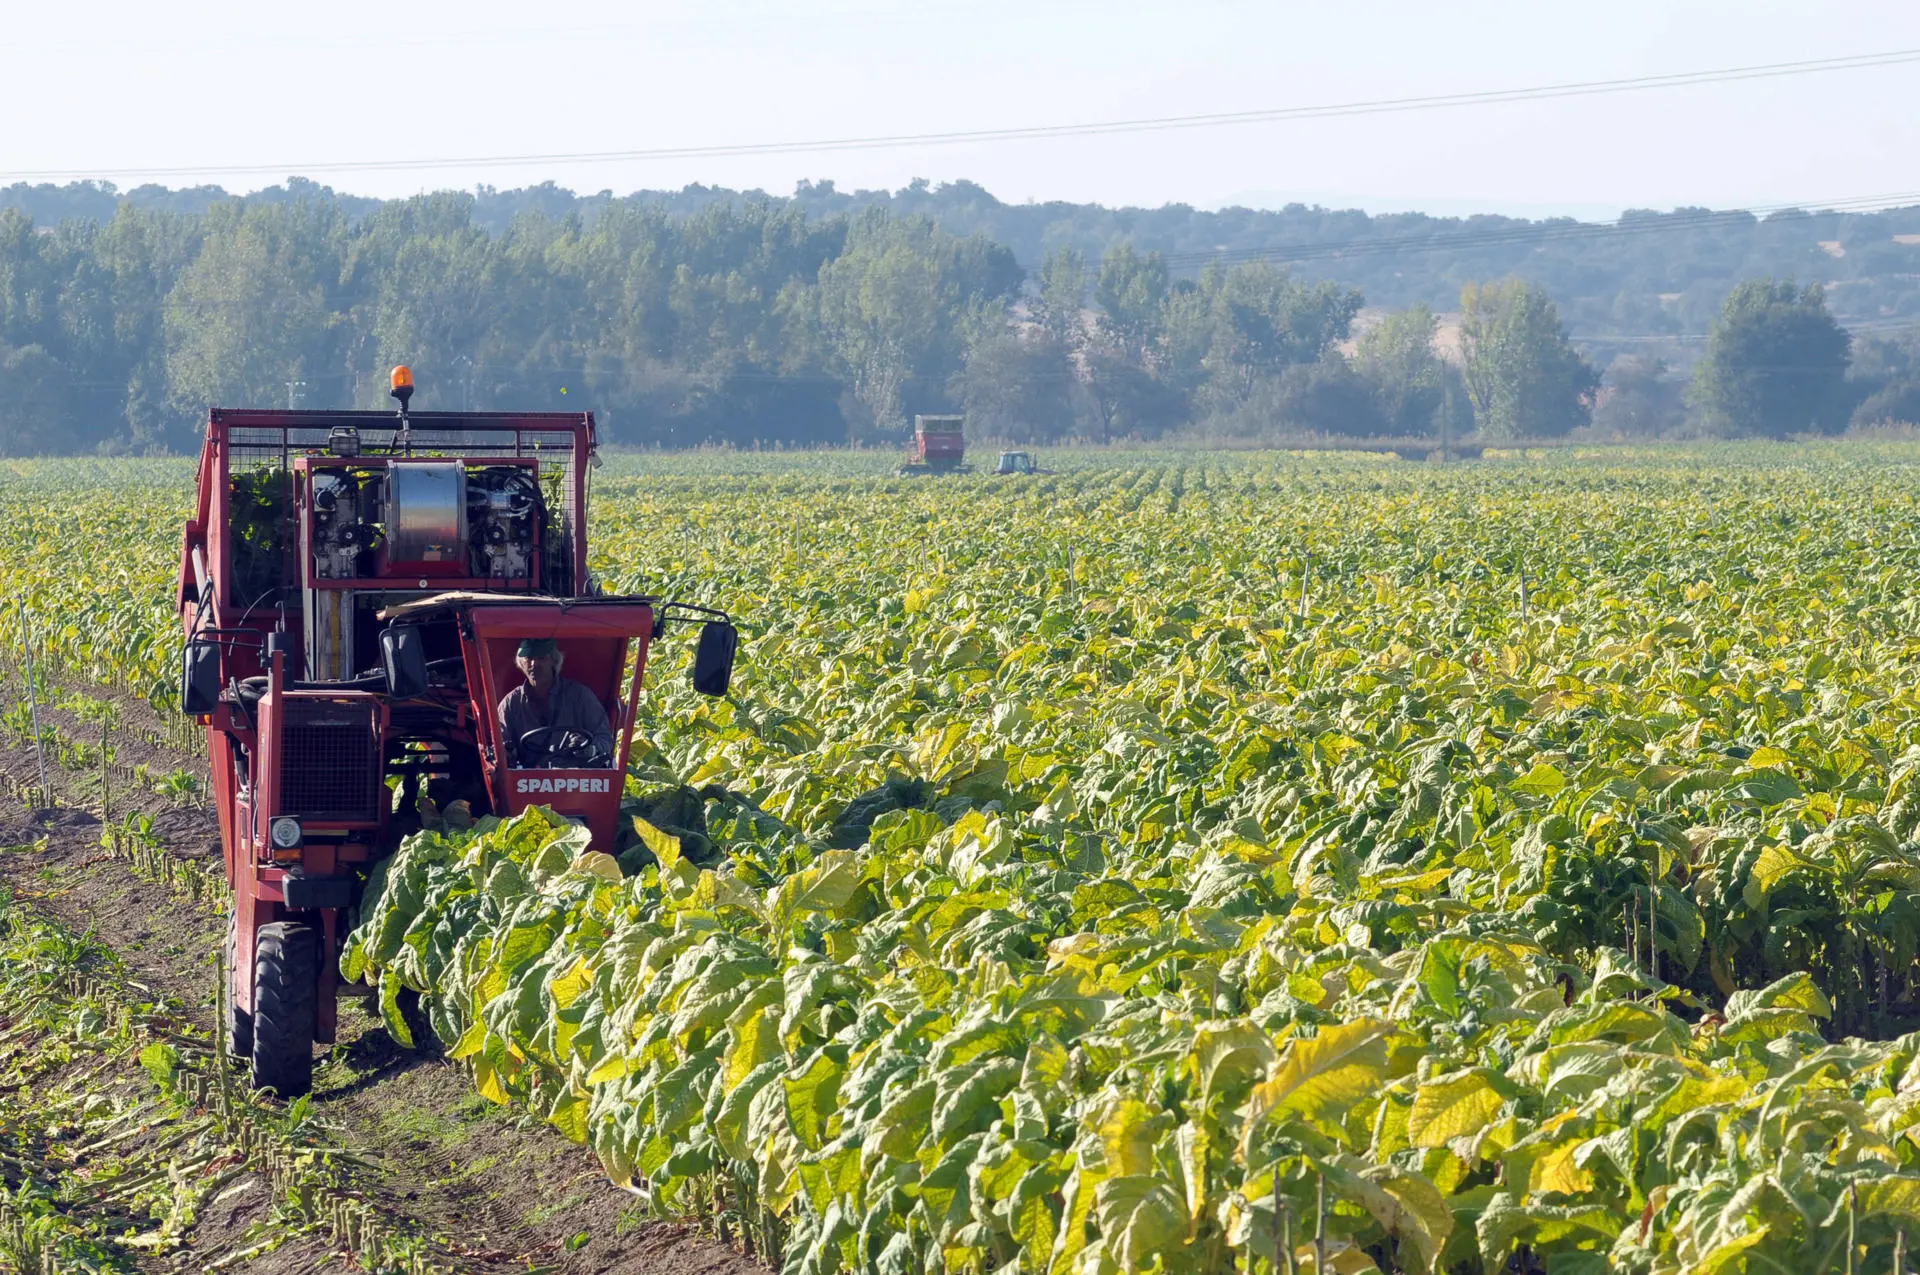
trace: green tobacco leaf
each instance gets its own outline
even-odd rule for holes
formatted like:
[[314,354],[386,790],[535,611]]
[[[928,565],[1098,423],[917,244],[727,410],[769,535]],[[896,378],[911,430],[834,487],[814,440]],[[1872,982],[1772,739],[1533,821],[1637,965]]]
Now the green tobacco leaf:
[[1195,1033],[1193,1049],[1201,1090],[1209,1104],[1221,1100],[1237,1103],[1251,1083],[1267,1075],[1279,1054],[1268,1034],[1246,1021],[1202,1024]]
[[1053,1248],[1059,1233],[1059,1207],[1052,1199],[1067,1178],[1067,1170],[1059,1165],[1048,1163],[1034,1166],[1016,1184],[1009,1199],[1009,1222],[1012,1235],[1028,1254],[1048,1254]]
[[777,1018],[782,988],[776,983],[769,981],[755,986],[745,999],[735,1006],[728,1019],[728,1040],[722,1063],[722,1083],[730,1090],[762,1065],[781,1057]]
[[803,1067],[788,1072],[783,1081],[786,1096],[788,1120],[795,1136],[806,1150],[817,1150],[831,1135],[831,1122],[838,1109],[838,1096],[841,1082],[845,1074],[845,1049],[839,1045],[820,1048]]
[[1564,773],[1550,763],[1537,761],[1526,774],[1512,783],[1513,790],[1535,796],[1552,797],[1565,789],[1570,781]]
[[1855,1188],[1858,1213],[1862,1216],[1889,1216],[1920,1225],[1920,1177],[1903,1175],[1891,1175],[1862,1182]]
[[711,1123],[716,1140],[734,1159],[744,1161],[752,1158],[753,1152],[748,1136],[751,1109],[761,1091],[774,1081],[780,1078],[786,1069],[785,1058],[780,1058],[758,1066],[739,1082],[727,1087],[724,1098]]
[[1722,1039],[1732,1042],[1769,1040],[1794,1032],[1811,1032],[1817,1029],[1813,1019],[1831,1017],[1831,1004],[1806,971],[1800,971],[1782,978],[1762,989],[1736,992],[1728,997],[1725,1010],[1726,1024],[1721,1030]]
[[1021,1061],[998,1057],[986,1063],[956,1069],[956,1073],[939,1077],[939,1097],[932,1110],[931,1134],[935,1144],[945,1146],[981,1127],[998,1113],[998,1099],[1015,1085],[1021,1074]]
[[[1686,1267],[1682,1275],[1717,1275],[1742,1259],[1748,1252],[1762,1245],[1770,1236],[1770,1226],[1760,1225],[1755,1229],[1733,1238],[1718,1241]],[[1596,1275],[1606,1270],[1605,1264],[1595,1267]]]
[[929,1080],[906,1089],[883,1105],[868,1131],[869,1145],[897,1160],[910,1160],[914,1158],[922,1141],[930,1133],[937,1088],[933,1081]]
[[1171,1259],[1184,1241],[1188,1222],[1180,1198],[1160,1179],[1144,1175],[1126,1175],[1103,1180],[1096,1189],[1094,1215],[1107,1251],[1123,1271],[1144,1271],[1157,1259],[1172,1264]]
[[1606,1041],[1624,1044],[1642,1044],[1664,1037],[1663,1045],[1671,1052],[1677,1052],[1689,1043],[1690,1037],[1685,1024],[1657,1007],[1630,1001],[1611,1001],[1600,1005],[1557,1012],[1547,1020],[1548,1038],[1555,1045],[1594,1041]]
[[1598,1203],[1562,1207],[1517,1203],[1505,1194],[1495,1196],[1476,1221],[1476,1232],[1483,1261],[1494,1270],[1504,1264],[1519,1242],[1526,1242],[1538,1250],[1556,1244],[1602,1250],[1610,1246],[1627,1221],[1623,1214]]
[[[934,1067],[941,1068],[960,1066],[991,1055],[1008,1055],[1018,1053],[1023,1034],[1014,1026],[1001,1022],[986,1022],[951,1033],[941,1041],[929,1060]],[[1061,1063],[1064,1070],[1064,1050]]]
[[1766,806],[1777,805],[1803,795],[1803,789],[1791,775],[1779,770],[1758,770],[1741,777],[1727,792],[1732,797],[1754,801]]
[[857,857],[849,850],[828,850],[814,867],[807,869],[798,879],[802,887],[793,904],[794,913],[817,912],[837,912],[846,906],[858,889],[863,878],[863,868]]
[[391,967],[382,972],[379,986],[381,1018],[388,1032],[401,1047],[408,1049],[414,1048],[414,1039],[399,1005],[399,995],[404,988],[400,979]]
[[657,827],[639,815],[631,815],[630,820],[635,832],[657,859],[663,871],[672,871],[679,865],[682,855],[680,838]]
[[1424,1082],[1417,1088],[1408,1122],[1408,1136],[1416,1147],[1439,1147],[1453,1139],[1477,1132],[1491,1122],[1504,1103],[1508,1086],[1503,1077],[1487,1069],[1475,1068]]
[[1328,1167],[1329,1194],[1360,1203],[1395,1243],[1395,1250],[1410,1269],[1422,1273],[1431,1270],[1455,1223],[1446,1198],[1425,1176],[1386,1166],[1367,1166],[1356,1158],[1347,1157]]
[[1287,1045],[1269,1079],[1255,1087],[1247,1105],[1247,1119],[1239,1150],[1244,1158],[1259,1124],[1269,1116],[1297,1113],[1310,1118],[1343,1111],[1379,1088],[1388,1079],[1387,1042],[1395,1029],[1391,1023],[1376,1019],[1365,1019],[1327,1027],[1310,1039],[1296,1039]]
[[589,1104],[570,1091],[562,1090],[547,1115],[548,1122],[571,1141],[585,1145],[589,1139],[588,1113]]
[[1166,1117],[1135,1098],[1116,1098],[1098,1115],[1097,1129],[1104,1177],[1111,1177],[1146,1174],[1152,1169],[1154,1144]]

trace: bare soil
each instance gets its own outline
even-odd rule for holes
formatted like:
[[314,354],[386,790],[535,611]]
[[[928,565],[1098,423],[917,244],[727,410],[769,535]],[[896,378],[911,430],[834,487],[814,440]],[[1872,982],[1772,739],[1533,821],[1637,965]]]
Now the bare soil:
[[[608,1182],[593,1155],[526,1113],[496,1106],[474,1093],[464,1068],[428,1049],[404,1050],[391,1039],[368,1001],[341,1006],[339,1041],[317,1059],[313,1109],[369,1167],[355,1186],[422,1233],[447,1240],[459,1269],[477,1272],[546,1270],[584,1275],[759,1275],[765,1267],[692,1227],[649,1217],[642,1200]],[[72,930],[89,933],[120,956],[137,984],[179,1001],[208,1030],[212,1030],[216,954],[225,929],[220,916],[134,874],[126,861],[102,851],[100,816],[97,770],[59,768],[50,749],[47,766],[57,805],[33,810],[0,796],[0,880]],[[156,833],[180,856],[219,864],[218,827],[209,809],[172,806],[152,790],[135,791],[122,772],[112,797],[116,823],[135,807],[154,817]],[[182,768],[205,776],[204,758],[164,746],[164,724],[142,701],[122,699],[115,771],[139,761],[152,781]],[[265,1188],[239,1192],[198,1220],[189,1250],[208,1254],[225,1250],[272,1213]],[[307,1240],[245,1265],[248,1271],[314,1270],[326,1256]],[[16,785],[38,784],[34,750],[16,738],[0,741],[0,770]],[[70,739],[98,742],[100,728],[42,704],[42,726]],[[10,677],[5,698],[15,698],[20,682]],[[193,1262],[154,1269],[197,1269]]]

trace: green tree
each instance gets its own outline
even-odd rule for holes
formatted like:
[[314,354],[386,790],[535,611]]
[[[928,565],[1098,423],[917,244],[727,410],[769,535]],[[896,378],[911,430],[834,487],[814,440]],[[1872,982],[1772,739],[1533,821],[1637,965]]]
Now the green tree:
[[74,450],[73,424],[69,414],[69,376],[66,367],[38,345],[15,348],[0,344],[0,456],[18,457]]
[[1187,421],[1190,409],[1185,395],[1160,379],[1120,343],[1105,338],[1095,341],[1085,352],[1087,395],[1095,419],[1097,440],[1103,444],[1119,437],[1156,438]]
[[1682,385],[1670,376],[1670,370],[1664,359],[1648,356],[1630,356],[1616,359],[1606,376],[1610,383],[1594,413],[1594,424],[1599,427],[1627,437],[1652,437],[1668,432],[1681,424],[1684,419]]
[[1148,352],[1160,339],[1170,285],[1168,269],[1159,252],[1136,254],[1130,242],[1109,250],[1103,258],[1094,293],[1102,331],[1125,354],[1143,365]]
[[1212,299],[1193,281],[1182,280],[1175,285],[1166,299],[1153,352],[1154,367],[1158,377],[1193,402],[1203,397],[1209,372],[1209,356],[1213,348],[1216,320]]
[[1328,284],[1305,284],[1292,278],[1286,270],[1259,262],[1228,267],[1211,265],[1196,283],[1182,282],[1173,288],[1162,311],[1161,328],[1154,352],[1157,372],[1167,384],[1190,396],[1198,412],[1223,419],[1222,428],[1234,433],[1258,433],[1272,422],[1250,418],[1227,424],[1223,418],[1242,416],[1252,405],[1256,416],[1272,409],[1273,384],[1290,369],[1315,364],[1347,336],[1363,301],[1358,292]]
[[1287,368],[1314,363],[1347,336],[1364,300],[1359,292],[1326,283],[1307,285],[1294,280],[1286,270],[1262,261],[1228,268],[1212,265],[1202,275],[1199,294],[1210,302],[1212,330],[1207,359],[1210,384],[1223,401],[1246,401],[1258,379],[1276,377]]
[[1851,339],[1828,312],[1822,287],[1816,284],[1799,287],[1791,280],[1760,279],[1740,283],[1726,299],[1709,339],[1707,355],[1696,368],[1689,395],[1709,432],[1722,435],[1782,438],[1802,432],[1831,432],[1844,426],[1850,405],[1844,395]]
[[1262,404],[1265,421],[1280,426],[1283,431],[1366,437],[1391,432],[1393,425],[1382,409],[1374,386],[1356,373],[1349,361],[1337,351],[1331,351],[1313,363],[1292,366],[1271,382],[1271,403]]
[[57,348],[60,338],[60,299],[62,270],[51,237],[40,233],[32,219],[13,209],[0,209],[0,341],[16,347],[35,345]]
[[1049,254],[1040,267],[1035,319],[1055,340],[1070,351],[1078,349],[1086,338],[1085,309],[1089,285],[1089,275],[1084,257],[1073,249],[1063,248]]
[[1461,332],[1464,379],[1480,433],[1494,440],[1560,436],[1589,423],[1599,374],[1570,344],[1554,303],[1543,290],[1516,279],[1487,284],[1469,283],[1463,290]]
[[[358,407],[386,406],[386,383],[378,370],[403,362],[413,367],[424,394],[430,391],[443,407],[481,406],[472,399],[485,396],[485,367],[497,367],[505,350],[494,347],[488,336],[516,313],[513,299],[505,295],[491,238],[470,221],[471,196],[443,194],[384,204],[353,239],[344,267],[359,303],[352,324],[355,342],[351,359],[362,368]],[[523,294],[543,295],[551,290],[543,278],[536,287],[517,289]]]
[[883,435],[903,430],[907,411],[945,405],[944,389],[963,364],[969,320],[986,307],[1000,314],[1020,282],[1020,271],[1006,250],[983,239],[955,240],[922,218],[896,219],[877,209],[862,216],[849,230],[846,251],[820,268],[818,317],[837,362],[875,430]]
[[956,389],[966,411],[969,428],[989,437],[1024,443],[1051,442],[1073,433],[1076,375],[1071,355],[1063,340],[1043,326],[1019,332],[998,325],[987,328],[969,349],[965,365],[956,379]]
[[1107,249],[1092,290],[1098,316],[1083,354],[1087,397],[1101,442],[1124,436],[1154,438],[1190,419],[1190,390],[1199,383],[1207,340],[1205,322],[1184,323],[1195,308],[1181,299],[1194,291],[1192,283],[1176,284],[1159,252],[1137,253],[1129,242]]
[[1386,316],[1359,336],[1353,363],[1355,372],[1371,385],[1389,431],[1402,436],[1419,436],[1436,430],[1436,416],[1446,407],[1450,368],[1437,352],[1438,319],[1428,305],[1422,304]]
[[91,252],[107,274],[114,350],[110,367],[87,367],[87,378],[119,386],[118,415],[126,426],[123,442],[128,449],[145,452],[189,449],[196,445],[195,422],[169,410],[164,323],[165,300],[181,273],[200,252],[203,236],[201,219],[171,213],[142,211],[124,203],[91,246]]
[[1853,398],[1858,400],[1850,422],[1859,428],[1887,425],[1920,425],[1920,334],[1909,332],[1895,337],[1856,339],[1848,379]]
[[342,217],[329,203],[305,201],[279,205],[218,204],[207,216],[205,245],[166,299],[164,325],[168,351],[169,400],[176,410],[191,416],[211,404],[271,404],[285,400],[289,380],[308,381],[307,405],[347,400],[350,383],[333,357],[339,317],[330,304],[328,282],[338,282],[341,272],[336,237]]

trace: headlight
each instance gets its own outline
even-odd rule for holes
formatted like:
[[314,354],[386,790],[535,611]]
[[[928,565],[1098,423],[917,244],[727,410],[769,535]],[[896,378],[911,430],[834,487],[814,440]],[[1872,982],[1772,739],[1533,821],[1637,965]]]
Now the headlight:
[[299,819],[289,816],[281,816],[271,820],[269,830],[271,844],[275,849],[286,850],[298,847],[302,840],[302,829]]

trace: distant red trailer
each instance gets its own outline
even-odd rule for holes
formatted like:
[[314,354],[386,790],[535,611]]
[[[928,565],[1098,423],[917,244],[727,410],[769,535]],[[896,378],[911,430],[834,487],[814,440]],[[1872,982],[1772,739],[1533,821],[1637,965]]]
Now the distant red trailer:
[[[313,1043],[334,1040],[338,949],[369,869],[419,823],[415,800],[424,787],[440,807],[464,799],[477,816],[546,805],[587,825],[595,849],[612,849],[648,646],[676,607],[704,619],[694,681],[706,693],[726,693],[737,635],[723,614],[646,597],[604,597],[586,571],[587,475],[596,443],[590,414],[407,413],[412,377],[403,367],[393,377],[400,413],[213,410],[199,464],[197,509],[185,528],[177,597],[183,625],[182,708],[205,725],[233,915],[229,931],[231,1049],[251,1061],[255,1083],[290,1097],[310,1087]],[[498,704],[524,678],[515,651],[523,639],[553,639],[567,679],[582,683],[607,714],[613,745],[550,727],[502,740]]]
[[966,472],[969,467],[964,462],[965,445],[962,416],[940,416],[918,415],[915,419],[914,440],[908,461],[899,471],[902,476]]

